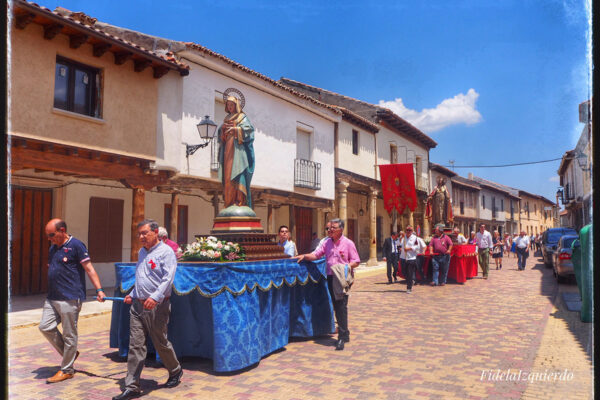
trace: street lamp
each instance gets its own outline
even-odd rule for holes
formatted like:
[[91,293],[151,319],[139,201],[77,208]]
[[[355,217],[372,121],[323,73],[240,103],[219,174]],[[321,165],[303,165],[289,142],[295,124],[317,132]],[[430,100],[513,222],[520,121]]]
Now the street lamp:
[[556,193],[558,200],[559,198],[561,202],[564,206],[563,188],[559,188]]
[[195,153],[199,149],[208,146],[213,138],[214,138],[217,126],[212,120],[210,120],[208,115],[197,124],[197,129],[201,138],[206,142],[199,144],[195,145],[191,145],[186,143],[186,158]]
[[586,168],[587,164],[587,155],[584,153],[580,151],[576,156],[576,159],[581,170],[586,171],[588,171],[592,168]]

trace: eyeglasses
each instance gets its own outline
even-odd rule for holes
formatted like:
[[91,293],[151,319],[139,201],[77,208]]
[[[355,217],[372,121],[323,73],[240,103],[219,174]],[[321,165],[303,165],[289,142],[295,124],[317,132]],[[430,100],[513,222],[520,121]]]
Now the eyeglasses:
[[328,227],[324,229],[328,230],[326,231],[341,229],[338,227]]
[[148,231],[144,231],[138,232],[138,236],[144,236],[144,237],[151,233],[152,232],[154,232],[150,230]]
[[49,238],[53,238],[57,232],[54,232],[47,234],[48,239]]

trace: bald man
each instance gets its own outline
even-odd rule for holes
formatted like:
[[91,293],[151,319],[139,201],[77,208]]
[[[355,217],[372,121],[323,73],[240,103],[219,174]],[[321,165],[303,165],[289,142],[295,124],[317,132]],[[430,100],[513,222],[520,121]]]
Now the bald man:
[[[45,227],[45,233],[51,244],[48,259],[48,295],[43,307],[43,313],[39,328],[42,333],[62,357],[61,368],[55,375],[47,379],[47,383],[57,383],[73,377],[75,372],[73,365],[79,354],[77,347],[78,336],[77,329],[77,322],[82,303],[86,296],[85,271],[96,289],[97,300],[103,303],[105,295],[98,276],[91,262],[87,249],[83,243],[67,233],[67,226],[65,222],[59,219],[51,219]],[[57,329],[58,323],[62,323],[62,333]]]

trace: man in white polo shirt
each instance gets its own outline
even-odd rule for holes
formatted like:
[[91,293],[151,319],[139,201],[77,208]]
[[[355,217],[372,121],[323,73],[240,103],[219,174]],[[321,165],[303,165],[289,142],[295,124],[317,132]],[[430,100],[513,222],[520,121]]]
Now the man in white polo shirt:
[[412,292],[412,287],[415,280],[415,273],[417,265],[417,250],[419,246],[417,236],[413,233],[413,229],[410,225],[406,227],[406,233],[403,239],[403,248],[405,256],[406,274],[407,285],[407,289],[406,293],[409,294]]
[[490,250],[493,246],[493,241],[490,232],[485,229],[485,224],[480,224],[480,231],[476,235],[476,239],[478,251],[478,260],[482,270],[483,278],[488,280],[489,264],[489,256]]
[[525,266],[528,253],[530,245],[530,239],[525,233],[525,231],[521,231],[519,236],[515,240],[515,248],[518,259],[518,270],[525,270]]

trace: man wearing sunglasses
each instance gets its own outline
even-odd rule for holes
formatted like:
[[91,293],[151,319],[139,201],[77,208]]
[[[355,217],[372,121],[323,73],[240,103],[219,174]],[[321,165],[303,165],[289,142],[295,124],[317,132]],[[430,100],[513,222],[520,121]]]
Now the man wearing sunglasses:
[[[82,303],[86,296],[86,289],[85,272],[96,289],[97,300],[103,303],[105,295],[98,276],[91,262],[86,246],[80,241],[67,233],[67,225],[62,219],[51,219],[45,227],[45,233],[51,244],[48,259],[48,295],[43,307],[43,311],[39,329],[62,357],[61,368],[55,375],[47,379],[47,383],[56,383],[72,378],[75,372],[73,365],[79,354],[77,347],[78,336],[77,327],[78,318]],[[62,324],[62,333],[57,329],[58,323]]]
[[352,275],[352,270],[359,265],[360,259],[357,251],[354,242],[343,235],[344,221],[340,219],[333,219],[329,222],[328,235],[328,239],[314,251],[311,253],[303,254],[298,256],[298,263],[303,260],[314,261],[324,256],[326,257],[326,268],[327,272],[328,286],[334,309],[336,320],[338,324],[338,340],[336,343],[336,350],[344,350],[344,342],[349,342],[350,334],[348,327],[348,313],[347,309],[348,301],[348,294],[344,293],[338,301],[333,290],[334,272],[342,268]]

